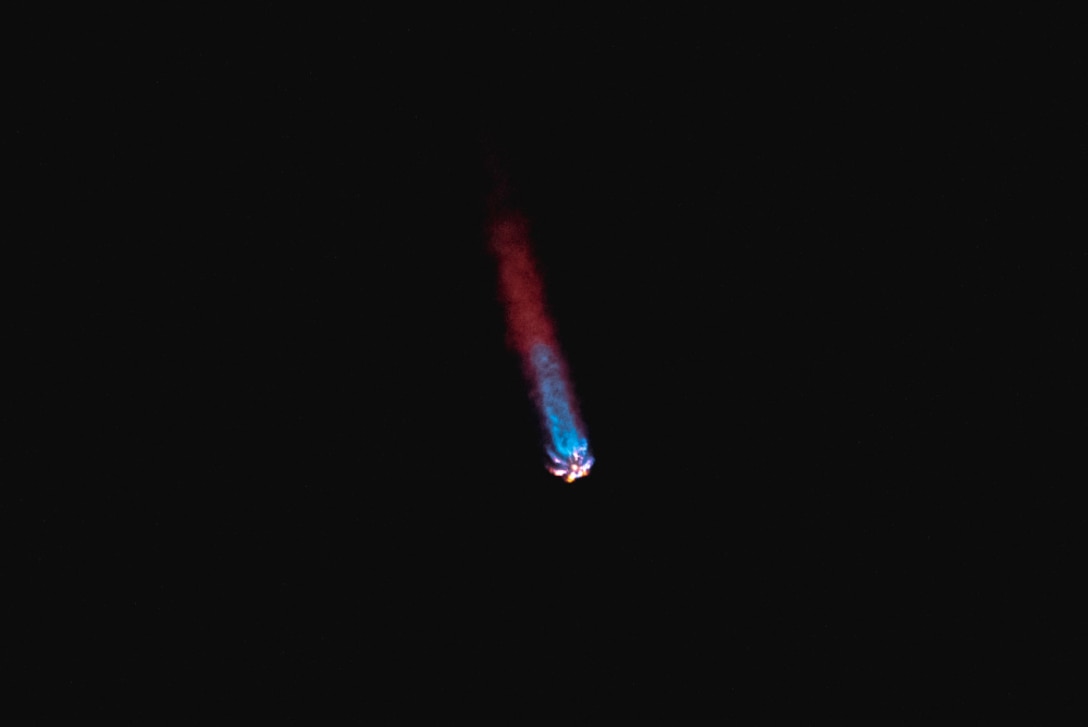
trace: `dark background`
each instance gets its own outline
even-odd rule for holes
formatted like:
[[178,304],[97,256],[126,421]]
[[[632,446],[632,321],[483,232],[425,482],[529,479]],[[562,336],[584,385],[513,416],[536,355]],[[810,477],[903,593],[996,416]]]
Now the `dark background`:
[[[29,23],[10,61],[13,246],[27,255],[10,268],[17,413],[13,452],[32,472],[8,483],[27,533],[16,549],[26,575],[28,678],[55,703],[141,694],[153,714],[182,714],[209,695],[232,696],[288,715],[344,695],[362,712],[498,708],[512,724],[554,708],[569,722],[607,723],[614,711],[704,705],[724,716],[864,707],[900,719],[1027,699],[1026,661],[1058,676],[1084,634],[1057,624],[1075,582],[1067,493],[1079,480],[1059,463],[1084,441],[1078,351],[1083,292],[1084,61],[1076,34],[1061,17],[943,18],[861,15],[556,17],[552,14],[302,18],[265,12],[249,19],[96,17],[93,31]],[[590,477],[568,486],[545,472],[534,412],[505,336],[484,236],[485,148],[498,150],[528,219],[598,463]]]

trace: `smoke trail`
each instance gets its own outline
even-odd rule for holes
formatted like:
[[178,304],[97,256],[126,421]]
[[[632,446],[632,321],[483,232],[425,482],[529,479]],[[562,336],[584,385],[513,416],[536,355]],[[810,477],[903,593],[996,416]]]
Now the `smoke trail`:
[[508,342],[521,356],[525,374],[531,385],[546,440],[545,450],[550,461],[548,470],[570,482],[587,474],[594,461],[592,457],[551,319],[547,314],[542,282],[531,251],[527,223],[523,217],[500,202],[502,189],[493,197],[489,230],[490,247],[498,262],[500,293],[506,307]]

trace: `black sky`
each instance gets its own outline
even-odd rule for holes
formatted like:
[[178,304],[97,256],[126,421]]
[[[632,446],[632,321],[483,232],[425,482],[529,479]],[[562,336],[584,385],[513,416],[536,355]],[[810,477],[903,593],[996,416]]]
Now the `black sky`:
[[[1061,603],[1068,539],[1048,522],[1072,483],[1055,463],[1084,439],[1078,365],[1083,285],[1084,56],[1054,18],[930,19],[911,15],[753,18],[555,17],[526,13],[495,18],[344,17],[320,23],[280,17],[94,33],[69,44],[41,25],[13,61],[16,246],[13,354],[27,367],[15,454],[34,464],[19,507],[32,529],[23,546],[37,630],[51,635],[33,679],[63,700],[87,691],[150,693],[164,710],[183,691],[242,693],[265,704],[352,693],[375,710],[393,702],[456,714],[470,696],[510,706],[513,723],[547,705],[588,724],[610,704],[672,706],[701,699],[734,717],[761,703],[804,714],[810,704],[871,705],[881,714],[923,716],[948,700],[964,709],[993,685],[979,673],[1017,647],[1043,653],[1054,633],[1011,606],[1026,592]],[[505,336],[484,234],[485,149],[498,149],[531,225],[550,300],[598,461],[592,477],[569,486],[545,473],[534,413]],[[1011,676],[1002,695],[1025,689]]]

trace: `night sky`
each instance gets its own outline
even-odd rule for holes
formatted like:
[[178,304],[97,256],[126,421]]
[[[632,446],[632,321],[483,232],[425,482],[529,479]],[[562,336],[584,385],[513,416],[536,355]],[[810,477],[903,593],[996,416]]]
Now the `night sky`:
[[[1083,232],[1085,58],[1058,18],[928,19],[907,14],[761,17],[558,16],[525,12],[499,16],[260,18],[94,32],[70,42],[36,25],[12,64],[15,240],[26,259],[11,267],[19,401],[14,456],[31,464],[15,510],[30,528],[17,553],[28,578],[29,680],[55,704],[139,695],[152,701],[145,716],[186,714],[210,694],[308,716],[311,703],[348,699],[359,718],[426,711],[451,718],[490,709],[513,725],[550,711],[565,723],[607,724],[620,711],[709,709],[721,718],[863,712],[910,720],[1022,697],[1030,687],[1002,667],[1019,648],[1062,673],[1057,627],[1019,602],[1064,603],[1071,588],[1069,536],[1052,518],[1075,481],[1056,462],[1082,445]],[[506,335],[485,233],[488,151],[501,158],[527,219],[597,463],[590,477],[568,485],[547,473],[534,409]],[[1061,638],[1083,647],[1084,629]]]

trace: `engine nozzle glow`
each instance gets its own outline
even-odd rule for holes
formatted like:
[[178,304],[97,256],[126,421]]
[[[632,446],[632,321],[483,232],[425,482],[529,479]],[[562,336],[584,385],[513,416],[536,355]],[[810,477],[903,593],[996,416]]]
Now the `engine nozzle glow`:
[[565,457],[560,457],[554,452],[548,452],[552,463],[548,468],[551,473],[566,480],[568,483],[589,474],[590,469],[594,463],[594,459],[585,448],[580,448]]

